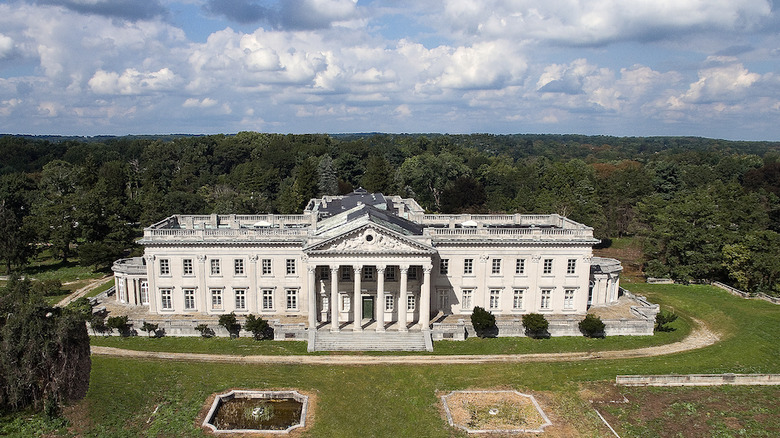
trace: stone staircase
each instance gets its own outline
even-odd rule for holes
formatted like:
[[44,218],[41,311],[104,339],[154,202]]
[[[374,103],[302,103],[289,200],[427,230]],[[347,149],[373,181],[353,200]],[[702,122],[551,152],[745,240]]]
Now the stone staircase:
[[314,351],[432,351],[430,333],[417,331],[404,332],[390,331],[382,333],[367,331],[357,333],[344,331],[336,333],[332,333],[328,331],[317,331],[314,340]]

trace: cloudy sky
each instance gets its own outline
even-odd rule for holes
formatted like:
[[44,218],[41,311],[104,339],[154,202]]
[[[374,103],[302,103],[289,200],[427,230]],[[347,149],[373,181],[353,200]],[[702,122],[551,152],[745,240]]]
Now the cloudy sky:
[[0,133],[88,135],[178,133],[232,133],[244,130],[289,133],[323,132],[564,133],[620,135],[690,135],[734,139],[780,140],[780,16],[771,0],[137,0],[0,0]]

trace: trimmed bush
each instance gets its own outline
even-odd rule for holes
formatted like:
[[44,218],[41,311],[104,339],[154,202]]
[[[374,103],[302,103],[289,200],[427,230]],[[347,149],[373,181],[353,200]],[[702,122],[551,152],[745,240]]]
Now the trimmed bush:
[[228,332],[231,338],[235,338],[239,337],[241,326],[238,322],[236,316],[234,312],[229,313],[231,314],[226,314],[220,315],[219,319],[218,324],[224,327]]
[[591,314],[587,314],[585,318],[578,324],[580,330],[586,337],[593,338],[605,338],[605,325],[599,317]]
[[497,329],[495,316],[490,312],[481,307],[477,306],[473,310],[471,316],[471,322],[478,336],[482,338],[489,337],[493,337],[497,336],[498,329]]
[[252,332],[255,340],[273,339],[273,329],[268,323],[268,322],[261,317],[257,317],[253,314],[249,314],[246,319],[244,326],[245,330]]
[[128,316],[124,315],[125,316],[112,316],[108,317],[106,325],[110,329],[117,329],[118,333],[122,336],[130,336],[130,326],[133,325],[128,323]]
[[207,324],[198,324],[195,328],[196,331],[200,332],[201,336],[205,338],[209,338],[215,335],[213,330],[209,328]]
[[141,330],[147,332],[148,336],[151,337],[157,337],[157,331],[159,327],[158,323],[154,323],[144,322],[141,328]]
[[523,315],[522,322],[527,336],[533,338],[549,338],[550,336],[548,331],[549,323],[544,316],[544,315],[536,313],[532,313]]

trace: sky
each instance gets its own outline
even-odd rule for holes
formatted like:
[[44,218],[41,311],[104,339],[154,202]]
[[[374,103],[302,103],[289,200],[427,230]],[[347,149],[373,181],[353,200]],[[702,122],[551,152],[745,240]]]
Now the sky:
[[288,133],[566,133],[626,136],[684,135],[747,140],[780,140],[780,15],[773,0],[147,0],[0,0],[0,133],[48,135],[204,134],[249,131]]

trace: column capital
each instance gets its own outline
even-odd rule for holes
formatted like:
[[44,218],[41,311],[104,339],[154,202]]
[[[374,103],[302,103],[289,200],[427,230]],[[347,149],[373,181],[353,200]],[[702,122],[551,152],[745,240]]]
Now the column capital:
[[150,263],[154,261],[155,259],[156,258],[152,255],[145,255],[144,258],[146,261]]
[[361,272],[363,267],[362,265],[353,265],[352,264],[353,270],[356,274]]
[[427,265],[423,265],[423,270],[425,274],[430,274],[433,268],[433,265],[431,264],[425,264]]
[[542,255],[536,254],[532,256],[532,262],[534,263],[538,263],[540,260]]
[[202,254],[200,254],[196,256],[198,261],[201,262],[205,262],[206,258],[206,256]]
[[307,266],[307,270],[310,275],[316,271],[316,265],[312,265],[310,264],[308,265]]
[[340,265],[329,265],[329,268],[332,273],[337,273],[339,271]]
[[249,256],[249,260],[252,262],[257,262],[257,261],[259,257],[257,254],[253,254]]
[[410,266],[406,264],[402,265],[399,265],[399,269],[401,273],[408,273],[409,268]]
[[384,273],[386,269],[386,265],[376,265],[376,269],[379,274],[380,274]]

